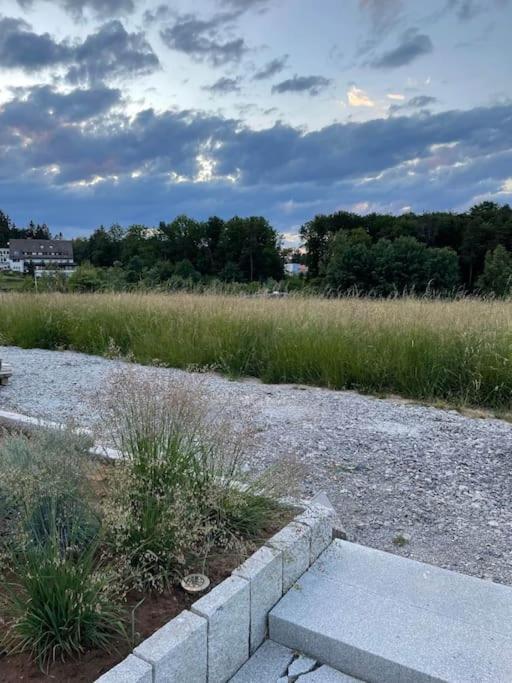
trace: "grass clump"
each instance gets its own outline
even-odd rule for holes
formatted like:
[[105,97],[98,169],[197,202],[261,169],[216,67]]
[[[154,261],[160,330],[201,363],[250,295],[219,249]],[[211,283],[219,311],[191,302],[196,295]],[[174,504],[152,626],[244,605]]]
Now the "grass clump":
[[2,605],[8,627],[1,643],[9,654],[29,652],[42,669],[46,670],[54,661],[77,658],[90,648],[108,649],[121,637],[125,635],[121,608],[119,607],[114,578],[111,573],[102,571],[96,560],[96,549],[93,544],[78,550],[72,546],[63,549],[59,533],[55,533],[52,538],[47,538],[44,543],[28,546],[18,554],[11,568],[17,579],[8,582]]
[[269,498],[270,489],[262,479],[246,483],[241,467],[245,459],[248,433],[237,433],[206,398],[199,383],[190,385],[160,378],[148,377],[145,381],[125,370],[114,377],[106,402],[105,419],[112,440],[126,458],[113,472],[112,496],[106,509],[111,551],[128,586],[140,590],[161,591],[192,569],[202,568],[212,552],[233,553],[243,556],[251,540],[256,539],[280,508]]

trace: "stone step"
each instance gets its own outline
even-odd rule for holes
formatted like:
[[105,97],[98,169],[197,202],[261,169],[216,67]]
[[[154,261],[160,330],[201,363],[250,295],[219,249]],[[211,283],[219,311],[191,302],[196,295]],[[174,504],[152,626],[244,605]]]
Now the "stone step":
[[266,640],[251,657],[231,679],[230,683],[362,683],[356,679],[324,665],[320,665],[315,661],[270,640]]
[[291,649],[300,651],[342,672],[371,683],[492,683],[512,683],[512,588],[466,576],[344,541],[336,539],[269,614],[269,634],[271,639]]

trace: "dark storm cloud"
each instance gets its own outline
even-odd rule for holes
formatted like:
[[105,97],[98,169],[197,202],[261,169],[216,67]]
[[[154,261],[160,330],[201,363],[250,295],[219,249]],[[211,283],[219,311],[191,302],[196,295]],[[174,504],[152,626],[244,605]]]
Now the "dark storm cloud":
[[[133,12],[135,8],[135,4],[134,0],[57,0],[57,3],[74,16],[81,16],[85,10],[91,10],[96,14],[103,17],[109,17]],[[23,8],[29,8],[41,0],[17,0],[19,5]]]
[[216,95],[222,94],[226,94],[236,92],[240,92],[241,89],[239,79],[235,79],[224,77],[222,77],[212,84],[203,87],[202,89]]
[[285,69],[288,59],[288,55],[284,55],[283,57],[277,58],[271,60],[254,74],[253,80],[264,80],[272,77],[280,73]]
[[35,33],[27,22],[10,18],[0,18],[0,67],[9,68],[20,68],[28,72],[59,66],[66,69],[66,78],[70,83],[90,82],[94,83],[108,78],[149,73],[159,68],[159,61],[145,37],[143,33],[128,33],[120,21],[114,19],[100,27],[96,33],[91,34],[81,43],[72,43],[68,41],[57,41],[47,33],[41,34]]
[[295,76],[279,83],[272,87],[272,93],[282,94],[287,92],[298,93],[307,93],[312,96],[316,96],[317,95],[331,84],[332,80],[319,75],[305,76],[301,76],[295,75]]
[[433,48],[432,42],[429,36],[418,32],[417,29],[410,29],[403,33],[398,45],[393,49],[386,52],[372,62],[371,65],[375,68],[389,69],[401,67],[409,64],[419,57],[432,52]]
[[239,16],[238,12],[232,13],[221,13],[208,20],[203,20],[192,14],[184,15],[178,18],[173,25],[161,30],[160,34],[163,41],[169,48],[186,54],[197,61],[209,61],[213,66],[218,66],[233,62],[239,62],[244,55],[248,52],[248,48],[243,38],[226,38],[222,36],[223,29]]

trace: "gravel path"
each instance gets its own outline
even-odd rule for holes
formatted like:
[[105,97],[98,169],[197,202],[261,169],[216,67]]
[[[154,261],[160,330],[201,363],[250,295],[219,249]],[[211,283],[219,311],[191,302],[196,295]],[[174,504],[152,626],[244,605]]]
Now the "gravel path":
[[[231,381],[210,373],[202,376],[207,386],[237,420],[254,422],[257,432],[252,464],[259,470],[282,457],[295,456],[304,465],[303,494],[308,495],[324,489],[337,508],[351,540],[433,564],[512,585],[512,425],[498,420],[471,419],[454,412],[361,396],[354,393],[286,385],[265,385],[255,381]],[[83,397],[108,381],[109,373],[124,363],[81,354],[0,347],[0,356],[15,369],[10,386],[0,388],[0,408],[61,421],[70,418],[91,426],[97,417]],[[169,373],[175,377],[186,375],[182,371],[134,366],[144,373]]]

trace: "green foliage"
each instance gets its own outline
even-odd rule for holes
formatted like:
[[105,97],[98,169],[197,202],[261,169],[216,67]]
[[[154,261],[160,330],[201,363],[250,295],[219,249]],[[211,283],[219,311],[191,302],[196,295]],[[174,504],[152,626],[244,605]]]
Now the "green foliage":
[[422,293],[428,290],[439,292],[451,292],[458,285],[458,266],[456,253],[448,248],[429,248],[412,237],[400,237],[394,240],[381,239],[373,245],[367,233],[359,229],[349,233],[341,231],[334,236],[331,252],[326,268],[326,278],[329,286],[341,292],[354,291],[385,296],[395,293],[401,294],[415,291]]
[[[508,251],[512,251],[512,208],[506,204],[502,206],[491,202],[484,202],[461,214],[445,213],[406,214],[398,216],[377,214],[362,216],[343,211],[330,215],[319,215],[302,226],[301,233],[306,250],[305,261],[309,268],[309,277],[314,280],[326,272],[330,285],[345,289],[356,286],[361,291],[367,291],[373,274],[362,272],[365,260],[372,261],[371,254],[366,253],[360,244],[355,248],[353,237],[356,231],[363,231],[369,239],[365,244],[372,252],[383,239],[385,244],[403,242],[394,251],[381,245],[381,261],[387,262],[387,266],[374,283],[377,288],[374,293],[385,294],[395,291],[412,290],[422,293],[425,287],[437,290],[449,290],[459,283],[468,291],[473,291],[478,278],[483,271],[485,254],[500,244]],[[429,249],[422,254],[411,244],[403,241],[412,237]],[[342,255],[342,234],[346,237],[354,254]],[[327,273],[329,258],[332,253],[336,261]],[[427,267],[422,263],[426,259],[431,262]],[[402,246],[410,245],[404,254]],[[452,251],[458,256],[457,262]],[[395,260],[396,266],[389,264]]]
[[89,263],[85,262],[77,268],[73,274],[69,278],[68,284],[70,291],[83,292],[93,292],[98,290],[101,288],[102,284],[101,272]]
[[270,382],[300,383],[373,392],[388,392],[418,399],[439,399],[465,405],[486,406],[506,409],[512,406],[512,352],[510,303],[460,298],[453,300],[406,298],[386,300],[352,298],[332,299],[289,297],[274,300],[264,297],[178,294],[41,295],[37,298],[23,294],[0,295],[0,336],[5,344],[41,348],[67,347],[86,353],[110,355],[114,346],[122,354],[142,363],[184,368],[214,368],[231,376],[254,376]]
[[482,292],[499,296],[505,296],[510,295],[512,288],[512,255],[503,246],[499,245],[493,250],[488,251],[485,258],[485,264],[483,273],[478,280],[477,285]]
[[[154,286],[176,277],[197,283],[201,278],[219,277],[227,281],[263,281],[270,277],[281,279],[283,275],[283,266],[279,252],[280,244],[278,234],[263,217],[235,218],[228,221],[213,217],[205,221],[197,221],[186,216],[179,216],[170,223],[161,222],[157,230],[138,225],[134,225],[125,230],[116,225],[109,229],[99,228],[88,238],[81,238],[74,241],[75,258],[80,265],[89,262],[96,268],[110,268],[119,262],[125,273],[125,287],[143,282]],[[92,291],[98,288],[100,283],[93,287],[74,287],[78,291]]]
[[58,539],[49,539],[45,544],[27,547],[18,554],[13,570],[17,579],[7,584],[2,606],[6,624],[1,640],[2,645],[9,654],[29,652],[42,669],[47,669],[51,663],[58,659],[78,658],[88,649],[97,648],[109,650],[116,639],[125,636],[121,610],[117,605],[114,577],[100,568],[95,559],[95,547],[91,546],[78,552],[68,549],[64,553]]
[[0,543],[8,554],[12,548],[19,548],[21,544],[26,545],[41,544],[54,533],[58,536],[62,545],[66,546],[71,536],[84,548],[98,533],[100,525],[98,517],[92,506],[92,497],[87,476],[93,470],[87,456],[89,441],[68,431],[38,430],[29,436],[12,434],[4,436],[0,444],[0,513],[3,523],[0,533]]

